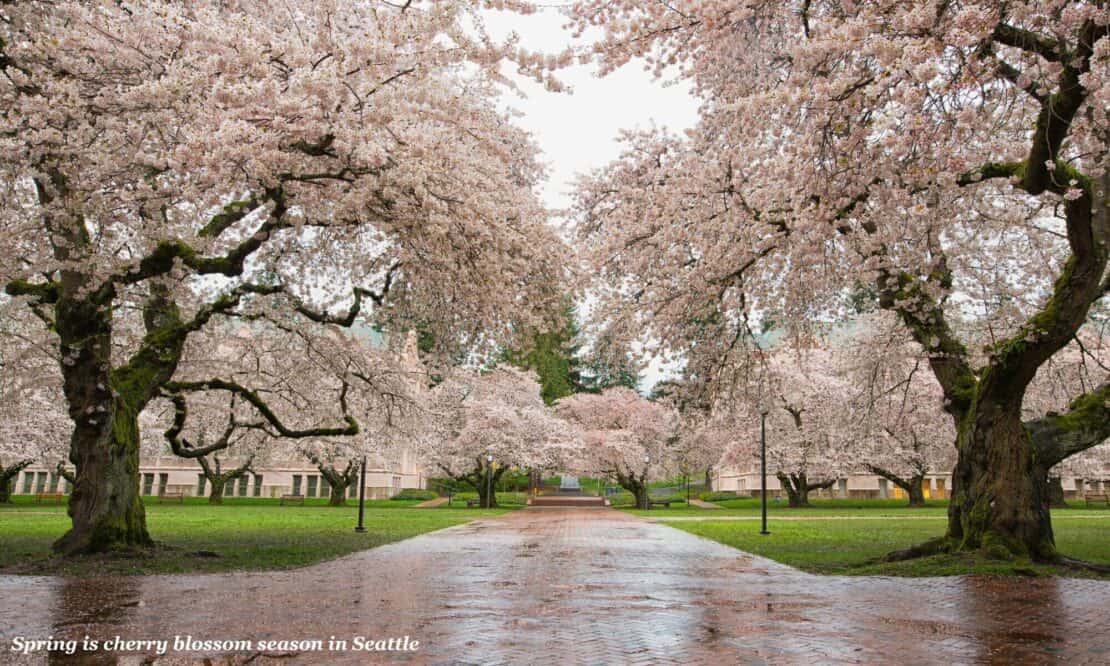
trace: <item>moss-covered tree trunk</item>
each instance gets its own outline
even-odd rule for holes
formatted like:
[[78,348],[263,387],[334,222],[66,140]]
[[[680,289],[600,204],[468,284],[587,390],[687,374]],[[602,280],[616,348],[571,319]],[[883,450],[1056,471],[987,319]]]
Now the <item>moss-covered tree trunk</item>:
[[1038,462],[1031,438],[1020,418],[1020,403],[1007,405],[980,399],[961,425],[957,438],[958,458],[953,474],[953,492],[949,507],[948,539],[956,550],[982,550],[988,555],[1000,557],[1027,556],[1040,560],[1055,560],[1056,552],[1050,516],[1047,471]]
[[145,511],[139,495],[139,431],[136,413],[118,400],[112,400],[107,407],[107,412],[92,412],[101,418],[82,418],[76,425],[71,440],[71,460],[78,471],[76,481],[69,499],[68,512],[72,522],[71,529],[53,544],[54,551],[66,554],[91,553],[129,547],[144,547],[152,545],[145,521]]
[[12,490],[15,480],[20,472],[31,464],[32,460],[27,459],[17,462],[6,468],[0,465],[0,503],[11,503],[11,498]]
[[1057,476],[1050,477],[1048,481],[1049,503],[1051,508],[1066,508],[1066,502],[1061,478]]

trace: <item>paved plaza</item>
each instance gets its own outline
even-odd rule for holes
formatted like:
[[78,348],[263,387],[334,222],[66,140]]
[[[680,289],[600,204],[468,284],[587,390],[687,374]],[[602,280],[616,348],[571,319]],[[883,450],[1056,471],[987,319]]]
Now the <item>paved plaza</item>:
[[[907,579],[812,576],[669,527],[609,509],[548,509],[522,510],[425,535],[306,568],[282,572],[70,580],[41,577],[0,577],[0,636],[149,639],[191,635],[194,639],[329,639],[409,637],[421,643],[419,651],[407,654],[279,652],[220,655],[219,663],[361,663],[381,661],[440,664],[466,663],[655,664],[873,663],[1110,664],[1110,582],[1066,579]],[[108,655],[52,655],[50,663],[112,663]],[[201,655],[173,654],[144,663],[189,663]],[[25,658],[22,663],[46,663],[42,654]]]

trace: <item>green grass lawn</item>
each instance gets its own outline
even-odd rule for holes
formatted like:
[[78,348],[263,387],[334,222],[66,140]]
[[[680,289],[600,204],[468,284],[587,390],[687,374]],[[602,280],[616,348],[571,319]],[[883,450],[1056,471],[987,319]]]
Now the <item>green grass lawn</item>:
[[[1037,575],[1093,576],[1097,574],[1053,566],[1033,565],[1025,561],[1000,561],[971,556],[938,556],[894,563],[876,562],[878,557],[943,534],[946,524],[946,504],[937,500],[922,508],[909,509],[902,500],[826,500],[814,502],[813,508],[793,509],[782,506],[768,506],[770,535],[759,535],[759,501],[746,499],[727,501],[728,508],[715,510],[686,507],[629,512],[664,520],[670,526],[814,573],[828,574],[918,576],[953,575],[971,573]],[[1080,502],[1052,512],[1058,550],[1062,553],[1091,562],[1110,565],[1110,510],[1086,507]],[[752,520],[711,520],[738,517]],[[685,521],[681,518],[697,518],[705,520]]]
[[366,502],[365,533],[353,532],[358,513],[354,501],[345,507],[328,507],[325,500],[308,500],[305,506],[277,506],[277,500],[246,498],[227,498],[223,506],[209,506],[203,498],[187,498],[186,504],[146,502],[148,528],[159,547],[148,553],[122,553],[88,558],[62,559],[51,555],[50,544],[66,530],[69,524],[64,505],[40,503],[18,497],[14,505],[0,505],[0,573],[83,575],[93,573],[142,574],[290,568],[309,564],[466,522],[477,517],[504,513],[504,509],[489,510],[458,508],[411,509],[412,501],[379,500]]

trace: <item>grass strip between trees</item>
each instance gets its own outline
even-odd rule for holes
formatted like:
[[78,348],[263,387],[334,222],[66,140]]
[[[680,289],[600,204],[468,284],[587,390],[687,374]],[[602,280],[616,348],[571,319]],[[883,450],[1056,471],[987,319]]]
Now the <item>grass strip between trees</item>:
[[52,555],[50,545],[67,529],[69,522],[64,505],[19,501],[12,505],[0,505],[0,573],[74,575],[200,573],[240,570],[271,570],[303,566],[470,521],[474,518],[505,513],[504,509],[489,510],[439,507],[427,509],[410,508],[414,501],[379,500],[366,502],[365,533],[356,533],[357,509],[353,501],[346,507],[326,507],[326,499],[308,501],[305,506],[277,506],[277,500],[228,498],[223,506],[210,506],[200,497],[196,502],[165,504],[147,503],[146,509],[150,531],[158,545],[153,551],[113,553],[83,558],[62,558]]
[[[677,511],[650,511],[670,526],[700,536],[813,573],[852,575],[935,576],[970,574],[1015,575],[1056,575],[1072,577],[1110,577],[1059,566],[1034,564],[1026,560],[990,560],[974,554],[940,555],[901,562],[878,562],[878,558],[888,553],[942,534],[946,526],[944,515],[933,516],[918,510],[905,510],[903,516],[877,516],[858,510],[855,516],[837,515],[840,511],[814,509],[801,513],[794,512],[784,520],[769,519],[769,535],[760,535],[758,520],[711,520],[720,517],[721,511],[704,511],[708,520],[666,522],[667,517],[676,517]],[[1062,510],[1055,513],[1053,519],[1057,548],[1064,554],[1094,563],[1110,564],[1110,512]],[[695,511],[687,510],[681,513],[690,517]]]

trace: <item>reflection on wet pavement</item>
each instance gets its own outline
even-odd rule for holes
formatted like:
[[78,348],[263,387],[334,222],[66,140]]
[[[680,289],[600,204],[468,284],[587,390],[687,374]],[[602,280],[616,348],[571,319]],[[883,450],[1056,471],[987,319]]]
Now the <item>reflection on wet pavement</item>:
[[[421,642],[419,651],[407,653],[283,650],[211,654],[233,663],[364,663],[378,661],[528,664],[558,660],[564,663],[874,663],[878,661],[1017,664],[1024,663],[1110,663],[1110,582],[1092,580],[952,578],[912,579],[813,576],[665,526],[606,509],[546,509],[511,512],[294,571],[184,576],[161,576],[73,580],[45,577],[0,577],[0,663],[113,663],[118,653],[32,655],[20,659],[8,650],[14,637],[68,639],[136,639],[273,640],[336,639],[410,637]],[[172,651],[153,663],[192,663],[206,654]],[[125,654],[136,656],[158,657],[148,649]]]

